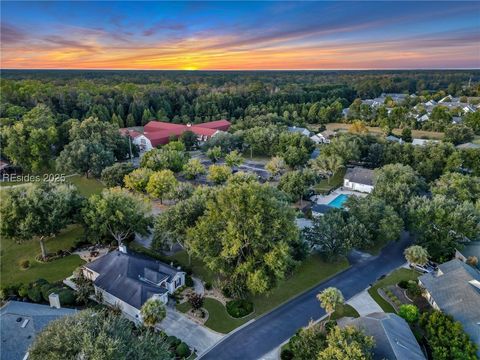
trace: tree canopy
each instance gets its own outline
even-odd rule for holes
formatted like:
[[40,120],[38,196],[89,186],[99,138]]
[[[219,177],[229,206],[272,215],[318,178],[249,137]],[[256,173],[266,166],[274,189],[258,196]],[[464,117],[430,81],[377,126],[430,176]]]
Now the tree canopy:
[[149,359],[172,360],[176,357],[169,350],[169,346],[166,339],[155,333],[142,328],[135,328],[134,324],[122,316],[105,311],[98,312],[88,309],[69,316],[65,316],[51,322],[38,334],[29,350],[29,357],[33,360],[40,360],[49,359],[53,360],[72,359],[87,359],[124,360],[131,359],[136,360]]
[[249,183],[230,183],[216,192],[214,198],[208,201],[205,214],[201,216],[194,226],[187,231],[187,240],[188,246],[194,254],[202,258],[207,267],[221,275],[226,283],[224,287],[231,295],[240,296],[248,292],[256,294],[265,292],[273,287],[296,263],[293,257],[293,247],[299,243],[298,231],[294,222],[294,213],[285,203],[279,200],[275,190],[271,186]]

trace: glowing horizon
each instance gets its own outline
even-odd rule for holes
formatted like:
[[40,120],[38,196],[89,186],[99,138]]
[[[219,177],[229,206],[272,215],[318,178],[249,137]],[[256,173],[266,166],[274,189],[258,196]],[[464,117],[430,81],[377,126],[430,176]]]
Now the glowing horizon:
[[402,2],[185,2],[168,3],[88,2],[1,2],[1,69],[171,70],[334,70],[480,68],[480,3],[476,2]]

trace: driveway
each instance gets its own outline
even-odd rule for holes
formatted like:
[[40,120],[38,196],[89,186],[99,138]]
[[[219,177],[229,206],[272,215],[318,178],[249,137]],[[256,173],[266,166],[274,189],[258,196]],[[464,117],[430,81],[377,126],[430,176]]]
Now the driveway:
[[214,332],[196,323],[174,310],[168,309],[166,317],[157,327],[165,331],[170,336],[175,336],[183,341],[196,350],[197,354],[201,354],[206,350],[211,347],[223,337],[224,335]]
[[347,303],[353,307],[358,312],[360,316],[364,316],[370,314],[374,312],[383,312],[383,310],[375,301],[370,295],[367,290],[363,290],[362,292],[356,295],[350,299]]
[[402,239],[385,247],[379,256],[363,257],[355,257],[353,265],[348,269],[323,283],[293,299],[287,303],[260,317],[245,327],[226,337],[200,358],[205,359],[213,359],[217,360],[226,359],[257,360],[273,350],[295,333],[298,328],[306,326],[311,319],[316,320],[326,314],[320,307],[315,295],[327,287],[332,286],[340,289],[347,300],[359,293],[373,283],[381,276],[390,272],[405,263],[403,251],[411,242],[408,233],[403,233]]

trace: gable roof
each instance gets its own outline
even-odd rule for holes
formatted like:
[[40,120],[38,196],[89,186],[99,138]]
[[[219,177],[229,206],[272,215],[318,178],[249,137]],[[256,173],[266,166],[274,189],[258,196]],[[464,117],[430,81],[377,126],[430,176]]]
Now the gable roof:
[[35,338],[36,334],[52,321],[64,316],[70,315],[76,313],[75,309],[62,308],[58,309],[45,305],[14,301],[8,301],[0,310],[0,327],[2,343],[0,347],[1,351],[0,356],[1,359],[17,360],[22,360]]
[[473,149],[480,148],[480,145],[473,143],[469,142],[467,143],[461,144],[456,146],[456,148],[461,149]]
[[341,327],[352,325],[359,329],[363,330],[366,335],[374,337],[375,341],[374,356],[375,360],[386,359],[409,360],[425,360],[425,357],[420,348],[409,326],[404,319],[393,313],[373,313],[356,319],[350,318],[344,319],[339,321]]
[[290,132],[299,133],[308,136],[310,136],[310,131],[307,129],[306,128],[293,126],[294,127],[288,127],[288,131]]
[[374,171],[372,170],[361,167],[357,167],[352,168],[348,168],[347,170],[344,178],[351,182],[357,183],[360,184],[373,186],[374,184]]
[[160,144],[167,144],[172,136],[178,137],[188,130],[198,135],[203,136],[211,137],[218,131],[227,131],[232,123],[226,120],[219,120],[205,123],[192,125],[190,124],[178,124],[156,121],[149,121],[144,127],[144,134],[151,142],[154,147]]
[[99,274],[93,283],[98,287],[104,290],[130,305],[138,309],[151,297],[156,294],[163,294],[167,292],[167,288],[158,285],[164,281],[170,282],[180,270],[159,261],[134,253],[126,253],[115,250],[90,263],[83,266]]
[[469,334],[474,342],[480,345],[480,273],[472,267],[457,259],[455,259],[440,265],[437,272],[423,275],[418,279],[427,290],[439,308],[444,312],[452,316],[463,325],[464,330]]

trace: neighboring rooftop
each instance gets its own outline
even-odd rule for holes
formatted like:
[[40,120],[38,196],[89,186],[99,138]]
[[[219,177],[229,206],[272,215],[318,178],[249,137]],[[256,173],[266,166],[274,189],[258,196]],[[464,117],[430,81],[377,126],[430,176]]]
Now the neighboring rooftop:
[[456,148],[461,149],[475,149],[480,148],[480,145],[473,143],[469,142],[467,143],[461,144],[456,146]]
[[371,336],[375,339],[374,360],[381,360],[385,359],[394,360],[424,360],[426,359],[419,346],[409,326],[404,319],[393,313],[373,313],[368,315],[357,318],[345,318],[338,321],[340,326],[344,327],[350,325],[352,325],[359,329],[363,330],[366,335]]
[[476,344],[480,346],[480,272],[467,264],[457,259],[454,259],[438,266],[438,272],[423,275],[418,279],[427,290],[440,310],[452,316],[463,325],[464,329]]
[[288,127],[288,131],[290,132],[294,132],[302,134],[308,136],[310,136],[310,131],[307,129],[306,128],[293,126],[294,127]]
[[7,360],[22,360],[27,352],[29,347],[34,340],[36,335],[50,322],[64,316],[74,314],[77,310],[64,308],[57,309],[46,305],[35,304],[26,302],[8,301],[0,310],[1,351],[0,358]]
[[412,145],[417,146],[425,146],[428,144],[432,144],[439,143],[439,141],[438,140],[422,139],[415,138],[412,142]]
[[360,184],[369,185],[374,185],[374,171],[372,170],[361,167],[356,167],[352,168],[348,168],[345,175],[344,179],[347,179],[348,181]]
[[104,290],[130,305],[138,309],[151,297],[156,294],[163,294],[167,292],[167,289],[159,284],[164,281],[170,281],[180,270],[159,261],[134,253],[127,253],[117,250],[109,253],[90,263],[83,266],[99,274],[93,283],[98,287]]

